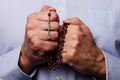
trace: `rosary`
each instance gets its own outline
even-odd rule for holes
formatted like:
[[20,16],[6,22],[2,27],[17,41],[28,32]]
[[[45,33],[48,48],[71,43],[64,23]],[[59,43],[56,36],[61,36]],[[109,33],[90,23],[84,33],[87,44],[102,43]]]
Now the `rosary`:
[[[58,69],[61,62],[62,58],[61,54],[63,50],[64,42],[65,35],[67,31],[67,25],[62,25],[64,26],[60,27],[60,29],[58,33],[59,33],[58,46],[55,51],[48,54],[46,54],[47,60],[47,64],[50,69],[54,70]],[[48,17],[49,17],[48,22],[48,40],[50,40],[50,36],[51,26],[50,22],[51,12],[53,10],[49,10]],[[57,78],[59,79],[55,79],[58,80],[63,80],[61,79]],[[54,54],[53,55],[53,53],[54,53]]]

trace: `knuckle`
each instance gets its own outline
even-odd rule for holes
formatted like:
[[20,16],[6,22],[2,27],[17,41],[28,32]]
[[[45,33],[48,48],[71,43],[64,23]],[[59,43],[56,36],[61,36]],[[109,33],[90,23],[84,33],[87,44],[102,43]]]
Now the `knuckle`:
[[73,50],[74,52],[77,48],[79,44],[79,42],[80,41],[77,40],[73,41],[72,48],[75,50]]
[[81,24],[81,20],[77,17],[74,17],[73,20],[74,24],[79,25]]
[[54,45],[55,49],[58,45],[58,42],[55,42]]
[[33,42],[32,47],[33,49],[37,50],[38,48],[38,43],[37,42]]
[[27,18],[28,20],[32,18],[33,18],[34,14],[32,13],[28,15]]
[[56,12],[52,11],[51,16],[52,19],[58,21],[58,17],[59,18]]
[[34,41],[36,42],[33,42],[32,47],[33,49],[37,50],[41,48],[41,45],[43,45],[43,43],[38,41]]
[[71,53],[64,53],[66,54],[62,54],[62,59],[63,63],[68,63],[74,60],[74,55]]
[[56,36],[58,37],[58,33],[59,32],[55,31]]
[[72,52],[71,54],[69,54],[68,60],[70,61],[74,59],[74,56]]
[[72,28],[74,26],[72,25],[68,25],[68,29]]
[[56,31],[54,31],[52,35],[53,39],[58,39],[58,32]]
[[74,47],[71,51],[71,57],[72,59],[77,52],[77,49],[75,48]]
[[73,25],[69,25],[67,29],[67,31],[72,32],[73,32],[74,28],[73,30]]
[[45,49],[45,51],[48,51],[55,50],[55,49],[58,45],[58,43],[56,42],[53,43],[48,45]]
[[63,58],[62,61],[64,63],[68,63],[68,60]]
[[26,33],[26,37],[27,36],[29,40],[32,40],[33,36],[34,36],[32,32],[31,31],[27,31]]
[[55,49],[58,45],[57,41],[56,43],[55,41],[52,46],[53,49]]
[[27,25],[26,23],[26,29],[27,31],[33,28],[34,25],[32,23],[28,23]]
[[68,63],[69,59],[68,61],[68,54],[64,53],[66,54],[62,54],[62,62],[64,63]]
[[72,36],[72,40],[79,40],[79,36],[77,34],[73,34]]
[[76,21],[81,20],[77,17],[74,17],[75,22]]
[[74,61],[76,52],[77,52],[76,49],[72,48],[70,51],[70,52],[67,57],[68,62],[70,62]]
[[48,11],[51,7],[47,5],[44,5],[40,11]]
[[79,33],[80,26],[78,25],[69,25],[68,28],[69,31],[73,33],[74,32],[75,33]]
[[59,23],[58,22],[54,22],[53,25],[52,25],[54,30],[57,31],[59,30]]

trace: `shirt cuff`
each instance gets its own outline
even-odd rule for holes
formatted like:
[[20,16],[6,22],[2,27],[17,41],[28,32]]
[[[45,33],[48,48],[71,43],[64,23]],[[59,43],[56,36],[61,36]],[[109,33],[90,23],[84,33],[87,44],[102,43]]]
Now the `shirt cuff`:
[[104,51],[103,52],[105,57],[106,67],[106,80],[120,80],[120,75],[119,77],[120,71],[120,58],[114,56]]
[[0,69],[0,73],[2,73],[1,76],[2,79],[5,80],[24,80],[22,79],[27,80],[33,80],[30,78],[32,78],[36,71],[37,70],[33,71],[34,72],[30,74],[32,75],[28,75],[26,74],[19,68],[18,63],[19,56],[20,54],[21,46],[11,51],[0,57],[1,62],[0,60],[1,63],[0,64],[1,64]]

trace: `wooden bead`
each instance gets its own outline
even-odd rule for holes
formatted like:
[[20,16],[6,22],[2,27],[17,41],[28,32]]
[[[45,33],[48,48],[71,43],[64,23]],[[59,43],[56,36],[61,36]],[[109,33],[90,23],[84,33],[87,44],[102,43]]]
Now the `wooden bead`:
[[[58,69],[61,62],[62,56],[61,54],[63,50],[64,42],[66,41],[64,41],[67,30],[67,27],[66,26],[62,27],[62,28],[59,33],[60,37],[59,36],[58,44],[59,44],[57,49],[55,53],[54,51],[55,55],[53,54],[54,55],[47,54],[47,63],[49,68],[53,70],[54,70]],[[51,15],[50,11],[48,14],[49,18]]]

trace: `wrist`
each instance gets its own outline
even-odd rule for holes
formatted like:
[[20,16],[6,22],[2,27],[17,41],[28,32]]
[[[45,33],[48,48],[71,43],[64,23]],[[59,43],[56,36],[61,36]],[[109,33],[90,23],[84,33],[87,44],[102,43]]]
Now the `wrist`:
[[22,57],[22,52],[20,55],[18,64],[21,70],[27,74],[29,74],[33,71],[35,66],[26,58],[23,56]]
[[95,73],[94,76],[95,76],[97,80],[106,80],[106,69],[105,62],[105,58],[102,52],[102,51],[99,50],[99,54],[95,64],[95,68],[94,69]]

